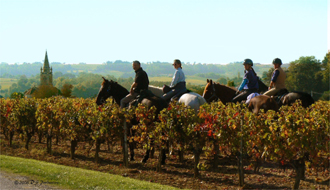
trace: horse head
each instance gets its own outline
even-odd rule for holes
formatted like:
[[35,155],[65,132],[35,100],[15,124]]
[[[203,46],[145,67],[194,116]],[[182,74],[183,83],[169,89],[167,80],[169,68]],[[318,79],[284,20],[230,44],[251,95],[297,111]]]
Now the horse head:
[[213,79],[207,79],[207,83],[204,90],[203,94],[203,98],[209,103],[213,101],[217,101],[219,98],[216,94],[215,85],[212,80]]
[[102,79],[103,77],[103,81],[102,83],[98,94],[96,100],[96,104],[98,105],[102,105],[106,100],[108,98],[111,96],[111,90],[112,86],[111,84],[113,81],[112,80],[110,81],[106,79],[103,76]]
[[230,102],[235,95],[236,90],[234,87],[230,87],[225,85],[222,85],[218,83],[216,83],[211,80],[207,79],[207,83],[204,90],[203,95],[203,96],[208,103],[212,102],[213,101],[219,101],[217,100],[223,101],[221,102],[225,104],[229,102]]
[[124,97],[129,93],[128,90],[123,87],[116,82],[111,80],[110,81],[102,77],[103,79],[103,83],[102,81],[101,87],[97,96],[96,100],[96,104],[99,105],[103,104],[106,100],[108,98],[111,96],[113,97],[117,104],[120,104],[120,100]]

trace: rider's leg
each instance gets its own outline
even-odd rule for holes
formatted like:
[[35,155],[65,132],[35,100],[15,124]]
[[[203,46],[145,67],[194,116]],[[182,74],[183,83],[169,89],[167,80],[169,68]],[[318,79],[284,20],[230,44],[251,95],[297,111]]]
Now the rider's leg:
[[270,96],[274,96],[275,94],[281,90],[282,89],[277,89],[273,88],[269,90],[262,95],[265,95]]
[[138,93],[134,92],[132,93],[134,94],[129,94],[121,100],[120,105],[121,108],[127,107],[126,106],[129,102],[137,97]]

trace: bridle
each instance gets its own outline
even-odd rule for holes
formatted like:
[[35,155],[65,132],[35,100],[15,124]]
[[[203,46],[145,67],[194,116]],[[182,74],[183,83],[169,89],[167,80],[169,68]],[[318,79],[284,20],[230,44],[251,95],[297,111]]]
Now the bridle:
[[212,87],[213,93],[211,97],[206,100],[207,102],[211,102],[211,99],[215,97],[214,101],[215,100],[219,100],[220,98],[216,95],[216,91],[214,85],[214,83],[212,83]]
[[[111,85],[110,83],[106,90],[106,93],[109,94],[111,89]],[[103,97],[101,97],[100,101],[102,104],[105,103],[105,102],[107,98],[106,99]],[[113,99],[112,102],[113,104]]]

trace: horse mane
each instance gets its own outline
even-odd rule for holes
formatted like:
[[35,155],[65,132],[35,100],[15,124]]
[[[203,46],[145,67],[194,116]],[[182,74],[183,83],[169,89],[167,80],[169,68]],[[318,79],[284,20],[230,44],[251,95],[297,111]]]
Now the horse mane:
[[118,83],[114,81],[110,81],[110,83],[115,84],[116,84],[116,86],[117,88],[125,90],[125,92],[129,92],[127,89]]
[[235,91],[237,91],[237,88],[232,86],[224,85],[223,85],[218,82],[214,82],[214,84],[226,87]]

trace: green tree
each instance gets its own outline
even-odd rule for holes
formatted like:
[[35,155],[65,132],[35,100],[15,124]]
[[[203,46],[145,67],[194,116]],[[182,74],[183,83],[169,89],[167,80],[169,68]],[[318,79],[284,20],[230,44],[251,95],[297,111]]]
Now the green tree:
[[34,94],[33,92],[33,96],[36,98],[48,98],[54,96],[59,95],[59,92],[57,88],[53,86],[44,85],[40,85],[38,89]]
[[315,56],[307,56],[305,57],[301,57],[297,60],[290,62],[290,65],[288,69],[287,77],[286,82],[286,86],[289,91],[297,90],[298,91],[310,92],[312,91],[321,92],[322,90],[322,79],[320,74],[321,68],[321,64],[320,60],[315,59]]
[[265,70],[262,75],[262,80],[266,85],[270,84],[270,83],[272,76],[273,71],[274,73],[274,68],[270,68],[267,72]]
[[322,71],[321,71],[323,76],[322,78],[323,86],[325,91],[329,91],[330,89],[330,51],[328,51],[328,52],[325,56],[322,62]]
[[14,99],[23,98],[24,97],[23,93],[19,92],[13,92],[10,96],[10,98]]
[[61,89],[62,96],[67,97],[71,97],[72,89],[73,89],[73,85],[69,84],[66,83],[66,85],[65,83]]

